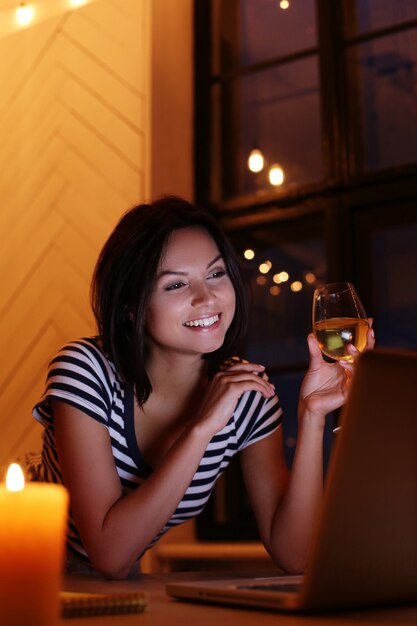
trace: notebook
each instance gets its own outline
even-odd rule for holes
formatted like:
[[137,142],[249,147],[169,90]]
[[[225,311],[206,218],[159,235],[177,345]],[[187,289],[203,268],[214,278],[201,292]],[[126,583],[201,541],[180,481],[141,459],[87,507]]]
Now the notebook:
[[377,349],[360,355],[350,394],[341,416],[341,428],[336,437],[327,474],[323,503],[304,577],[285,576],[217,581],[173,582],[165,587],[168,594],[179,599],[230,604],[268,609],[310,612],[417,602],[417,353],[399,352],[386,349]]
[[147,598],[144,592],[97,593],[96,593],[60,591],[61,616],[65,618],[90,616],[97,615],[104,615],[134,613],[144,612],[147,606]]

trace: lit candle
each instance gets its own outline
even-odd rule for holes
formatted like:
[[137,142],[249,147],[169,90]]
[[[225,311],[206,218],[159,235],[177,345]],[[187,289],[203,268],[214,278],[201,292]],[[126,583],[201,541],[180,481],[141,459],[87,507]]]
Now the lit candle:
[[41,483],[30,483],[25,486],[22,472],[18,464],[12,464],[7,472],[6,485],[0,484],[0,624],[10,626],[52,626],[58,623],[59,613],[59,592],[61,584],[68,502],[68,495],[66,489],[60,485]]

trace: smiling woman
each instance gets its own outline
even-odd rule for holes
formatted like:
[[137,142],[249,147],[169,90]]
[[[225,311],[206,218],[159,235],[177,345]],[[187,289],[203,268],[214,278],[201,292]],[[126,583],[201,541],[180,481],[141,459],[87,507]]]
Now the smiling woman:
[[322,488],[322,441],[325,414],[344,402],[349,378],[341,365],[324,363],[316,339],[309,338],[311,365],[301,389],[298,450],[289,479],[283,452],[280,403],[262,365],[232,357],[246,325],[244,288],[232,247],[211,215],[181,199],[170,197],[132,208],[122,218],[106,242],[98,260],[92,281],[92,303],[99,335],[68,343],[51,362],[45,391],[32,413],[45,428],[42,462],[38,470],[39,480],[66,484],[71,499],[67,570],[71,572],[98,572],[114,579],[136,574],[141,556],[169,529],[201,513],[217,481],[235,454],[240,453],[244,480],[263,542],[277,564],[289,571],[302,571]]
[[149,301],[147,320],[147,330],[149,341],[160,346],[166,351],[170,350],[174,357],[176,353],[195,355],[208,354],[221,348],[225,340],[226,333],[232,322],[235,312],[235,291],[222,256],[212,237],[203,228],[182,228],[171,234],[160,262],[156,284]]
[[[185,273],[189,271],[192,282],[191,289],[195,298],[204,283],[208,285],[219,280],[211,276],[217,268],[226,274],[225,282],[231,285],[235,300],[235,309],[228,323],[223,343],[215,353],[203,356],[208,362],[210,371],[215,371],[222,360],[230,355],[246,328],[246,294],[233,248],[211,215],[179,198],[168,197],[147,205],[140,205],[127,212],[114,231],[100,254],[92,284],[92,305],[105,349],[114,356],[116,365],[128,380],[134,382],[137,395],[141,404],[147,400],[151,389],[146,364],[149,357],[149,345],[150,339],[147,327],[156,311],[152,304],[158,302],[159,306],[171,309],[184,291],[188,293]],[[197,319],[194,315],[183,319],[181,323]],[[194,280],[197,266],[199,270],[198,281]],[[200,250],[200,242],[205,243]]]

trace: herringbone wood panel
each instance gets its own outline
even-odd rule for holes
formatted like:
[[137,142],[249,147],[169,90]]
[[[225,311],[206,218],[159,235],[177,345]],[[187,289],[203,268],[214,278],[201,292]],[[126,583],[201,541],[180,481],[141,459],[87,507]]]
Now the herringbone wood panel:
[[27,451],[39,449],[41,429],[31,417],[31,408],[43,389],[47,363],[56,350],[69,340],[95,331],[89,307],[89,282],[98,251],[119,217],[130,206],[146,198],[149,175],[147,157],[149,134],[149,0],[97,0],[79,9],[57,15],[0,39],[0,196],[2,200],[0,211],[0,348],[0,466],[4,466]]

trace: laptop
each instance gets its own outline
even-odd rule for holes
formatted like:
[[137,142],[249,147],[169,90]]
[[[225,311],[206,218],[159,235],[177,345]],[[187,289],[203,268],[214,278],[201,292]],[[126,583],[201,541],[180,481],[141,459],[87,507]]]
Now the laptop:
[[166,585],[167,594],[178,599],[287,611],[314,612],[417,602],[417,353],[375,349],[360,356],[348,400],[341,413],[341,428],[334,443],[325,484],[324,499],[306,569],[302,577],[276,576],[185,582],[172,582]]

